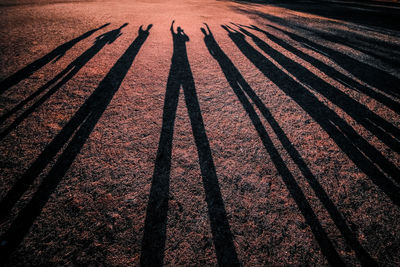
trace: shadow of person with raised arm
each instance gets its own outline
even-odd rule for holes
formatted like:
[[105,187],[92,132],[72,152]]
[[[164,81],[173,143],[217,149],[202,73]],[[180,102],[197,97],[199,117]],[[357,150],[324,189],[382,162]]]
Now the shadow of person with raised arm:
[[300,154],[292,144],[280,126],[271,113],[254,91],[249,85],[229,58],[219,46],[207,24],[206,25],[208,32],[202,27],[201,30],[205,36],[204,41],[210,53],[218,62],[225,76],[236,95],[249,116],[273,162],[281,175],[286,185],[311,229],[324,254],[332,265],[340,263],[343,263],[332,244],[300,187],[272,142],[265,128],[250,101],[251,100],[268,122],[284,148],[299,168],[305,178],[329,213],[335,224],[338,228],[347,242],[354,250],[357,256],[363,264],[370,266],[376,265],[375,262],[363,248],[350,228],[342,215],[306,164]]
[[21,114],[7,127],[0,134],[0,141],[20,124],[25,119],[37,108],[41,105],[62,86],[66,83],[88,62],[105,46],[108,44],[112,44],[116,39],[122,35],[121,29],[128,25],[127,22],[117,29],[105,33],[97,37],[93,45],[67,66],[64,70],[59,73],[51,80],[41,87],[28,97],[22,101],[16,106],[4,114],[0,118],[0,124],[4,123],[8,118],[20,110],[31,101],[33,100],[46,90],[47,88],[52,87]]
[[[366,86],[337,70],[332,66],[323,62],[323,61],[307,54],[280,38],[273,34],[254,25],[249,26],[239,25],[262,33],[272,41],[298,56],[311,64],[332,78],[345,85],[349,88],[356,91],[364,94],[387,106],[395,112],[400,114],[400,103],[385,95],[378,91],[372,89]],[[290,36],[290,33],[286,32],[284,33]]]
[[[345,93],[326,82],[303,66],[297,63],[271,47],[265,42],[253,34],[243,28],[239,27],[241,31],[252,39],[256,45],[275,60],[290,73],[296,77],[301,82],[309,86],[310,89],[315,91],[324,96],[334,104],[343,110],[357,122],[368,130],[377,137],[390,148],[396,152],[400,152],[400,129],[399,129],[378,115],[362,104],[350,97]],[[393,164],[388,161],[377,161],[376,164],[391,176],[398,182],[400,182],[400,170]]]
[[[338,146],[356,165],[362,171],[392,200],[394,204],[400,206],[400,188],[391,179],[396,180],[399,176],[399,169],[382,155],[376,148],[369,143],[359,134],[349,124],[323,103],[305,87],[289,76],[270,61],[247,42],[243,34],[226,26],[221,26],[227,31],[229,36],[236,45],[247,58],[268,78],[281,90],[290,97],[324,129]],[[377,167],[382,167],[382,170]]]
[[98,28],[91,30],[72,40],[59,46],[49,53],[43,57],[31,63],[22,69],[0,82],[0,94],[1,94],[14,85],[18,83],[22,80],[28,77],[36,71],[52,61],[55,62],[65,55],[66,52],[79,42],[87,38],[97,31],[109,25],[109,23],[103,25]]
[[0,207],[0,212],[2,219],[6,216],[17,201],[38,176],[61,150],[65,146],[65,148],[57,159],[54,165],[42,181],[34,195],[28,204],[20,211],[10,227],[0,238],[0,261],[5,259],[9,253],[13,251],[23,239],[32,224],[67,171],[80,151],[105,110],[120,86],[141,47],[149,35],[149,31],[152,25],[149,25],[145,31],[141,26],[137,37],[118,60],[95,90],[73,116],[69,121],[39,156],[30,167],[16,183],[1,202]]
[[171,66],[167,84],[164,106],[162,127],[148,204],[147,208],[141,254],[141,266],[162,266],[163,262],[166,236],[167,215],[168,209],[169,187],[174,124],[175,120],[179,96],[180,87],[182,87],[195,141],[197,148],[201,172],[215,248],[219,266],[235,266],[239,264],[222,197],[207,135],[205,129],[190,65],[187,57],[186,44],[190,39],[179,26],[175,34],[173,21],[171,27],[171,32],[173,39],[173,53]]

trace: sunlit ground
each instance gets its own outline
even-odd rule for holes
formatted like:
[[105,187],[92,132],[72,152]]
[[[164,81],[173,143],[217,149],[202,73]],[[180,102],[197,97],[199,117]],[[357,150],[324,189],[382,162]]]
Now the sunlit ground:
[[2,0],[0,7],[0,262],[10,266],[19,265],[171,265],[270,266],[285,265],[400,265],[400,17],[400,7],[397,3],[284,1],[264,2],[194,0],[188,1],[94,1]]

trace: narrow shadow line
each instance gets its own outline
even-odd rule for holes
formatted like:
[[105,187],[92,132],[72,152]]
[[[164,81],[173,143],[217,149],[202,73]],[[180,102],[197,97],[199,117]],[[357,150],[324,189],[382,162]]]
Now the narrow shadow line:
[[[74,116],[69,123],[62,131],[64,134],[58,134],[26,172],[7,193],[0,203],[0,221],[4,219],[18,200],[49,162],[56,154],[67,141],[66,136],[71,136],[73,133],[73,127],[70,125],[76,125],[80,124],[74,121],[80,116]],[[23,113],[5,130],[0,135],[0,140],[4,137],[30,114],[36,108],[40,105],[68,80],[94,56],[98,53],[98,51],[108,43],[112,43],[121,34],[120,30],[128,24],[124,24],[119,28],[99,36],[95,44],[69,65],[64,71],[57,75],[55,79],[62,76],[70,70],[69,74],[45,94],[35,103]],[[83,106],[77,113],[85,111],[84,110]]]
[[353,39],[342,37],[348,35],[348,32],[342,30],[328,31],[322,31],[317,29],[309,28],[304,28],[306,31],[311,31],[319,37],[319,38],[327,40],[334,43],[339,43],[343,45],[359,51],[374,57],[383,61],[395,68],[399,68],[400,64],[398,51],[400,50],[400,46],[389,44],[391,43],[379,42],[372,38],[367,38],[364,36],[358,35],[351,38]]
[[120,86],[130,67],[133,61],[149,34],[149,30],[152,25],[149,25],[145,31],[140,27],[138,36],[118,60],[96,89],[58,134],[39,156],[31,166],[7,194],[1,203],[1,213],[3,218],[8,213],[16,202],[27,189],[30,185],[62,148],[66,145],[66,147],[42,182],[31,200],[18,215],[7,232],[0,239],[0,256],[5,257],[18,246],[34,221],[63,177],[78,154],[95,126]]
[[398,31],[400,28],[399,23],[400,12],[396,8],[380,6],[368,7],[364,5],[356,4],[354,2],[350,3],[326,1],[308,1],[303,3],[296,1],[279,1],[272,3],[272,5],[299,12],[315,15],[340,21],[342,25],[344,21],[361,25],[362,25],[374,30]]
[[[250,32],[239,26],[240,31],[251,38],[258,47],[268,54],[288,71],[294,75],[301,82],[310,86],[311,89],[321,94],[343,110],[355,120],[380,139],[384,143],[393,150],[400,153],[400,130],[372,111],[352,98],[342,91],[329,84],[306,68],[287,57]],[[393,164],[389,164],[389,162],[383,160],[377,162],[383,170],[393,177],[396,181],[400,181],[400,170]]]
[[41,58],[36,60],[7,78],[0,82],[0,95],[14,85],[27,78],[36,71],[52,61],[55,62],[65,55],[66,52],[79,42],[87,38],[97,31],[109,25],[109,23],[103,25],[98,28],[91,30],[72,40],[59,46],[49,53]]
[[[306,164],[300,154],[292,144],[271,113],[254,91],[249,85],[229,58],[223,51],[218,44],[215,39],[207,24],[208,34],[202,27],[201,31],[205,34],[204,41],[210,53],[218,62],[230,85],[250,117],[259,135],[262,140],[267,151],[271,151],[271,147],[272,143],[265,128],[250,102],[245,95],[247,95],[261,112],[261,113],[267,120],[276,135],[287,152],[299,168],[305,178],[329,213],[332,219],[342,234],[346,241],[355,251],[362,264],[375,267],[376,263],[364,249],[358,241],[356,236],[346,223],[346,221],[342,215]],[[326,254],[338,256],[336,251],[332,254],[333,246],[329,240],[321,241],[328,238],[319,221],[294,178],[292,174],[287,177],[283,177],[284,183],[294,183],[292,187],[294,199],[299,207],[303,207],[302,213],[311,227],[314,235],[321,235],[315,238],[321,246],[327,246],[322,249]],[[272,148],[273,162],[277,164],[277,168],[288,168],[284,165],[280,165],[283,161],[277,153],[276,149]],[[302,206],[298,205],[302,201],[307,201],[306,205]],[[280,173],[290,173],[289,169],[285,171],[281,170]],[[339,259],[335,258],[331,262],[339,261]]]
[[302,86],[278,68],[247,42],[244,35],[238,31],[234,31],[225,26],[223,26],[232,40],[241,51],[260,71],[298,104],[323,128],[339,147],[356,165],[362,171],[392,200],[394,204],[400,205],[400,188],[379,169],[374,165],[378,162],[382,165],[382,163],[391,164],[376,148],[371,145],[331,109],[321,102],[306,88]]
[[[294,40],[306,45],[319,53],[323,53],[348,72],[355,76],[360,80],[393,97],[400,99],[400,87],[399,89],[400,79],[380,69],[353,58],[342,52],[324,46],[299,35],[282,29],[272,25],[268,25],[286,34]],[[272,15],[259,12],[253,12],[249,11],[250,14],[258,15],[259,16],[277,24],[286,26],[292,28],[307,30],[312,32],[312,30],[302,25],[302,27],[296,25],[284,19]]]
[[[118,37],[122,35],[121,29],[127,25],[126,23],[119,28],[103,34],[97,37],[95,43],[87,50],[72,62],[62,71],[51,80],[41,87],[36,91],[9,111],[0,117],[0,125],[7,119],[21,109],[31,101],[37,97],[53,84],[57,83],[44,94],[34,103],[21,114],[4,130],[0,134],[0,141],[6,136],[24,120],[37,108],[41,105],[62,86],[66,83],[88,62],[106,45],[114,42]],[[56,83],[59,79],[60,81]]]
[[[367,87],[340,72],[333,67],[328,65],[321,61],[305,53],[286,42],[267,31],[263,30],[256,26],[252,25],[250,26],[252,27],[241,25],[242,26],[258,31],[262,33],[266,36],[272,41],[279,45],[308,62],[332,78],[343,84],[356,91],[364,94],[387,106],[395,112],[400,114],[400,102],[395,101],[383,94]],[[284,33],[291,37],[290,33],[285,31]],[[278,29],[275,26],[274,29]]]
[[26,189],[24,182],[30,183],[37,176],[64,145],[68,144],[38,188],[31,200],[21,211],[8,230],[0,237],[0,260],[5,261],[10,253],[15,250],[22,240],[48,200],[82,148],[90,134],[120,86],[141,47],[149,35],[149,31],[152,25],[149,25],[146,30],[142,30],[142,25],[139,29],[139,35],[132,43],[111,69],[96,89],[61,131],[46,148],[32,166],[18,182],[18,187],[14,186],[13,191],[19,195]]
[[[316,30],[316,33],[321,33],[326,36],[332,39],[332,41],[337,40],[344,45],[353,47],[355,49],[361,48],[362,49],[368,49],[365,52],[369,51],[373,53],[374,52],[378,52],[377,55],[381,54],[388,58],[392,55],[397,57],[400,56],[400,45],[399,45],[392,41],[384,38],[374,37],[376,36],[365,34],[364,31],[362,35],[360,31],[355,31],[351,29],[347,30],[339,27],[340,28],[331,28],[323,30],[315,28],[309,28]],[[386,36],[391,34],[389,32],[385,32]],[[392,58],[392,60],[396,60],[396,58]],[[300,27],[302,25],[297,25]],[[303,28],[306,30],[308,28]]]
[[[353,58],[337,50],[324,46],[298,35],[296,37],[304,38],[310,47],[316,51],[319,50],[356,77],[373,86],[377,89],[390,95],[400,100],[400,89],[398,85],[400,82],[399,78],[383,70]],[[371,55],[387,62],[395,69],[398,69],[399,63],[397,59],[398,57],[394,51],[386,51],[386,57],[376,54],[377,50],[371,51],[365,50],[362,46],[358,46],[355,44],[350,44],[345,42],[338,36],[319,31],[315,29],[298,25],[296,27],[304,32],[309,32],[323,41],[326,40],[335,43],[339,43],[360,51],[368,55]],[[277,27],[270,25],[268,25],[278,30],[285,31]],[[290,34],[296,35],[294,32]]]
[[173,28],[174,22],[172,22],[171,29],[174,47],[171,66],[167,84],[163,115],[163,120],[161,133],[146,215],[143,239],[142,243],[141,266],[162,266],[163,262],[165,246],[168,205],[173,132],[179,96],[179,91],[182,86],[194,137],[196,143],[208,210],[213,238],[219,266],[239,266],[239,261],[237,256],[218,181],[210,147],[203,121],[190,65],[187,57],[186,44],[190,39],[179,26],[176,34]]
[[298,184],[274,145],[250,101],[246,98],[245,91],[254,97],[254,93],[250,87],[230,60],[220,48],[209,31],[209,34],[205,36],[205,42],[211,54],[219,63],[228,81],[239,100],[249,116],[254,126],[257,131],[264,146],[268,152],[282,179],[289,191],[310,228],[320,247],[323,254],[331,265],[336,266],[341,266],[345,264],[340,257],[319,221],[317,217]]

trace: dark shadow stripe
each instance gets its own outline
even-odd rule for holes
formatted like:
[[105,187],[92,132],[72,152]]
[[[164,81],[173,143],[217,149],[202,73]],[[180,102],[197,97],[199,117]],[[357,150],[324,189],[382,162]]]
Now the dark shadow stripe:
[[[145,32],[140,28],[139,35],[118,60],[96,89],[61,131],[47,147],[45,150],[47,154],[41,154],[35,163],[42,166],[46,166],[51,159],[50,154],[54,156],[65,145],[66,147],[42,182],[30,201],[19,213],[8,230],[0,237],[0,260],[4,262],[11,252],[15,250],[29,230],[36,218],[40,215],[41,211],[80,151],[105,110],[120,86],[141,47],[149,34],[149,27]],[[30,170],[34,178],[44,169],[39,169]],[[29,177],[28,171],[23,177]]]
[[309,91],[287,75],[268,60],[247,42],[243,34],[229,29],[225,27],[228,32],[230,37],[241,51],[261,72],[297,103],[324,129],[340,148],[375,184],[397,205],[400,205],[400,188],[381,171],[376,166],[377,162],[382,167],[383,161],[387,161],[376,148],[371,145],[349,125],[333,111],[321,102]]
[[[58,74],[50,81],[36,91],[8,112],[0,117],[0,124],[19,110],[23,108],[27,104],[42,93],[54,83],[56,84],[20,115],[4,130],[0,134],[0,141],[14,129],[32,113],[55,93],[66,83],[87,63],[105,46],[114,42],[121,35],[121,29],[126,26],[125,24],[119,28],[103,34],[97,37],[94,44],[71,63],[62,71]],[[56,83],[59,79],[60,81]]]
[[142,243],[141,266],[162,266],[164,257],[168,206],[173,131],[179,96],[179,91],[182,86],[199,158],[200,168],[204,186],[213,239],[219,266],[238,266],[239,264],[224,204],[222,197],[209,143],[202,117],[192,73],[187,55],[186,43],[190,40],[179,26],[178,33],[174,31],[172,22],[171,29],[174,48],[171,66],[168,80],[164,105],[162,128],[150,193],[146,214],[144,233]]
[[[360,80],[372,86],[381,91],[398,99],[400,99],[400,79],[387,72],[358,60],[353,58],[346,54],[331,48],[322,45],[300,35],[301,34],[286,31],[278,27],[271,25],[267,25],[283,32],[296,41],[303,45],[307,45],[307,47],[313,49],[319,53],[323,53],[342,68]],[[300,26],[293,22],[269,14],[253,11],[246,11],[242,10],[242,12],[255,15],[280,25],[295,29],[301,29],[304,33],[304,30],[311,32],[313,30],[303,24]]]
[[[400,152],[400,129],[399,129],[381,117],[340,90],[329,84],[306,68],[287,57],[250,32],[239,26],[240,31],[250,37],[259,48],[269,55],[293,75],[301,82],[308,85],[313,90],[319,93],[343,110],[355,120],[380,139],[384,143],[396,152]],[[377,163],[382,169],[397,181],[400,181],[400,170],[397,169],[395,165],[388,162],[381,158]],[[272,38],[275,40],[278,38]]]
[[205,37],[206,44],[210,52],[220,65],[228,81],[239,100],[249,116],[263,144],[270,156],[282,179],[310,228],[314,236],[320,247],[323,254],[331,265],[343,265],[344,263],[340,257],[319,221],[317,217],[298,184],[282,158],[272,142],[268,134],[254,108],[246,96],[245,92],[253,96],[255,96],[250,87],[230,60],[223,52],[214,39],[211,33]]
[[[345,85],[351,89],[364,94],[387,106],[395,112],[400,114],[400,103],[392,99],[381,93],[371,89],[361,84],[348,76],[345,75],[337,70],[333,67],[305,53],[286,42],[281,39],[275,35],[265,30],[263,30],[256,26],[252,25],[252,26],[248,28],[261,32],[265,35],[272,41],[299,57],[308,62],[326,74],[330,77]],[[282,32],[290,37],[294,40],[292,37],[296,38],[292,33],[285,31],[271,25],[267,25],[270,27]]]
[[12,86],[27,78],[36,71],[52,61],[54,62],[59,60],[63,56],[64,56],[66,52],[79,42],[91,36],[95,32],[109,25],[109,23],[103,25],[98,28],[91,30],[72,40],[59,46],[52,51],[41,58],[31,63],[22,69],[0,82],[0,95]]
[[[376,263],[364,249],[359,242],[354,234],[348,226],[342,215],[318,181],[302,158],[300,154],[292,144],[278,123],[264,104],[245,80],[239,71],[225,53],[224,53],[215,40],[210,30],[208,34],[202,29],[205,36],[204,40],[210,53],[218,62],[229,83],[250,117],[257,131],[261,137],[267,134],[266,130],[261,123],[258,116],[245,94],[249,97],[261,112],[261,114],[265,117],[285,149],[296,164],[322,203],[329,213],[332,219],[342,234],[346,241],[355,251],[362,264],[370,266],[376,265]],[[318,220],[310,206],[308,205],[311,210],[305,209],[302,213],[308,213],[308,219]],[[332,247],[331,245],[324,249],[327,254]],[[326,234],[317,238],[317,241],[322,238],[327,238]],[[302,197],[297,197],[294,201],[302,201]],[[287,182],[297,182],[293,179],[288,178]],[[317,226],[311,229],[322,227],[317,220]],[[295,195],[302,195],[301,191]],[[312,232],[315,235],[319,233]],[[301,189],[295,186],[294,188]]]

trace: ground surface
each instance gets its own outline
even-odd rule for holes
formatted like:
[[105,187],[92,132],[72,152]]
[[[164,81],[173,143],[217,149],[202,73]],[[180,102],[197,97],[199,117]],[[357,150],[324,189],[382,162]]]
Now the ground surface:
[[[330,263],[400,265],[400,130],[400,54],[399,7],[393,4],[333,2],[277,2],[262,4],[238,1],[181,0],[93,1],[2,0],[0,4],[0,131],[0,197],[1,201],[0,244],[1,262],[10,265],[100,265],[159,265],[231,265],[238,261],[245,266],[306,264],[326,266]],[[174,47],[170,28],[172,20],[186,32],[176,34]],[[207,23],[212,35],[208,31],[203,23]]]

